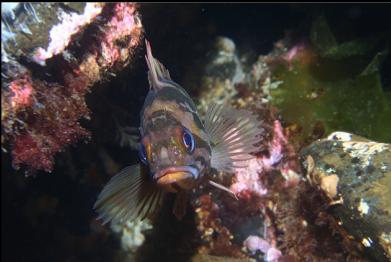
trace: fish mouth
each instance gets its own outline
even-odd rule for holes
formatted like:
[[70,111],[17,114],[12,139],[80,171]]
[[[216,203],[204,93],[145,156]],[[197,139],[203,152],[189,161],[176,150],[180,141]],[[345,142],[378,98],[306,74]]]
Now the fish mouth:
[[172,167],[166,168],[157,172],[155,176],[155,180],[158,184],[162,185],[166,185],[171,184],[182,181],[188,179],[197,179],[198,177],[199,172],[197,168],[190,166],[178,166],[176,167]]

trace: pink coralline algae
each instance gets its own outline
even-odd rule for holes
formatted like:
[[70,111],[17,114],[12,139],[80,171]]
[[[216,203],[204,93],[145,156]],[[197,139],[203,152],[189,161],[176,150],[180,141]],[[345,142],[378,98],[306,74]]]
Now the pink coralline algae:
[[231,185],[230,189],[237,195],[243,197],[247,191],[254,192],[260,196],[266,195],[267,191],[260,179],[260,172],[263,168],[263,164],[261,160],[255,157],[250,160],[248,160],[247,167],[238,169],[235,175],[235,182]]
[[287,139],[285,137],[283,133],[283,129],[279,121],[275,119],[274,124],[274,134],[269,151],[269,156],[265,156],[255,157],[249,160],[246,168],[238,168],[235,177],[235,182],[231,185],[230,189],[241,198],[246,198],[253,194],[261,197],[267,194],[267,190],[262,180],[261,176],[275,167],[281,160],[283,156],[283,150],[287,143]]
[[310,52],[310,48],[308,44],[304,41],[302,41],[294,45],[286,52],[281,55],[281,58],[287,63],[289,70],[292,70],[293,66],[292,64],[295,59],[300,60],[300,63],[305,63],[305,64],[312,60],[312,53]]
[[49,172],[53,169],[55,154],[81,139],[89,136],[89,132],[80,125],[79,120],[83,118],[88,119],[90,113],[85,102],[85,95],[90,92],[93,85],[110,74],[122,70],[132,59],[136,48],[141,42],[143,31],[137,12],[137,5],[132,3],[98,4],[87,3],[83,15],[66,15],[60,24],[54,27],[50,33],[51,39],[48,50],[38,49],[34,60],[40,64],[46,64],[50,58],[57,61],[50,67],[43,67],[49,76],[53,71],[58,76],[59,82],[48,82],[48,80],[38,79],[30,70],[13,61],[16,65],[9,65],[9,80],[2,89],[2,142],[9,141],[14,167],[26,166],[28,171],[43,170]]
[[[27,75],[23,86],[30,86],[34,91],[34,96],[28,98],[35,103],[29,107],[25,107],[19,114],[21,119],[24,113],[28,116],[23,119],[23,126],[18,127],[18,132],[14,135],[13,150],[12,148],[13,164],[17,169],[21,164],[25,164],[33,169],[51,171],[53,167],[54,154],[58,152],[64,147],[77,141],[79,138],[88,136],[88,132],[79,125],[78,120],[83,117],[87,117],[89,112],[83,98],[86,92],[79,93],[56,84],[51,84],[37,80],[33,80]],[[19,104],[15,105],[19,107],[26,104]],[[10,100],[15,102],[15,98]],[[80,79],[78,84],[82,83]],[[18,102],[24,102],[23,100]]]
[[18,107],[25,107],[31,105],[32,101],[31,97],[32,97],[34,91],[29,77],[25,77],[27,78],[22,78],[15,80],[11,82],[9,87],[13,94],[12,98],[11,99],[11,106],[15,108]]
[[274,247],[272,247],[270,243],[265,240],[257,236],[250,236],[244,241],[243,245],[252,253],[255,255],[256,251],[260,251],[265,254],[265,261],[270,262],[278,261],[278,260],[281,256],[281,251],[280,251]]
[[133,5],[129,5],[125,3],[119,3],[115,6],[114,11],[116,15],[108,22],[107,27],[103,30],[106,32],[103,38],[101,45],[102,57],[104,58],[103,62],[103,66],[111,66],[115,62],[123,57],[127,57],[129,50],[139,44],[139,39],[134,37],[129,40],[127,44],[128,48],[124,48],[120,49],[115,45],[116,41],[121,40],[125,34],[131,36],[134,32],[134,28],[141,28],[141,23],[137,16],[134,16],[135,11],[135,7]]
[[233,239],[234,232],[241,224],[248,223],[252,218],[262,216],[264,221],[258,226],[263,229],[257,232],[264,235],[262,237],[253,235],[248,237],[242,244],[248,250],[250,255],[254,255],[257,250],[262,252],[266,261],[277,261],[282,256],[282,252],[277,248],[277,232],[274,225],[274,217],[275,207],[271,200],[275,190],[268,181],[272,176],[276,178],[278,172],[282,173],[282,171],[296,173],[291,169],[291,165],[287,156],[288,141],[280,122],[277,120],[273,120],[272,138],[268,143],[267,152],[260,154],[249,160],[247,168],[237,168],[233,178],[233,182],[229,189],[237,195],[238,200],[233,201],[231,196],[225,193],[219,193],[215,200],[209,195],[203,195],[196,200],[197,225],[202,237],[208,239],[208,245],[203,247],[204,252],[209,252],[209,254],[224,255],[239,257],[246,254],[242,252],[231,253],[232,249],[237,251],[240,244]]

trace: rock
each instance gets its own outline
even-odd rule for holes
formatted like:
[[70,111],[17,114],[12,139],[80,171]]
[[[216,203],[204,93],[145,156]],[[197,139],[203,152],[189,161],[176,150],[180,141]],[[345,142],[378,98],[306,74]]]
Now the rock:
[[201,95],[202,99],[198,108],[201,114],[205,114],[211,100],[219,103],[228,103],[232,98],[238,94],[235,85],[244,80],[245,74],[243,70],[243,66],[238,57],[235,43],[230,39],[226,37],[217,37],[207,54],[201,70],[202,74],[200,77],[201,79],[201,88],[202,90]]
[[330,199],[330,209],[333,216],[338,220],[340,225],[359,243],[359,248],[367,253],[370,258],[379,261],[389,261],[391,257],[391,144],[374,142],[348,133],[340,132],[334,132],[325,139],[315,142],[301,152],[307,171],[307,178],[311,184],[321,189]]
[[248,258],[242,259],[228,257],[224,257],[214,256],[203,254],[196,254],[196,255],[192,257],[190,261],[193,262],[252,262],[256,260]]
[[214,46],[209,55],[210,59],[207,63],[205,70],[205,73],[207,76],[219,78],[223,80],[229,79],[233,84],[237,83],[243,80],[244,76],[242,65],[239,60],[236,49],[235,43],[230,39],[226,37],[217,37],[215,41]]
[[79,123],[83,119],[90,119],[90,112],[85,101],[85,97],[97,83],[104,82],[133,62],[136,49],[140,46],[143,33],[143,29],[138,12],[138,5],[131,3],[118,3],[114,4],[96,3],[79,4],[57,3],[47,4],[17,3],[2,5],[2,88],[1,93],[2,119],[2,148],[4,152],[11,151],[14,168],[26,167],[29,175],[40,169],[50,173],[54,167],[54,155],[65,149],[69,145],[89,137],[89,132]]

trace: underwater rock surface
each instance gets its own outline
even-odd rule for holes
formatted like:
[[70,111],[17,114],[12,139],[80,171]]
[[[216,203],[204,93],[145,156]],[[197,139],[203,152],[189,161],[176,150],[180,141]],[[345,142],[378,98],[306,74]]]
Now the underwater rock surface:
[[192,257],[190,261],[193,262],[253,262],[256,260],[247,258],[243,259],[240,259],[228,257],[223,257],[207,255],[198,254],[193,257]]
[[[11,37],[2,39],[2,101],[2,149],[7,152],[5,143],[9,146],[13,159],[14,168],[27,167],[28,171],[44,170],[48,172],[53,170],[55,154],[77,141],[90,135],[88,131],[79,124],[81,119],[89,119],[90,112],[85,102],[85,97],[97,82],[102,82],[120,71],[130,63],[141,40],[143,31],[137,12],[137,5],[130,3],[107,4],[103,3],[87,3],[84,7],[77,4],[62,4],[23,3],[15,5],[4,17],[2,11],[2,35],[8,33]],[[27,8],[31,14],[22,11]],[[37,41],[29,41],[32,36]],[[57,13],[61,15],[52,16]]]
[[338,220],[338,224],[347,231],[348,235],[354,237],[358,244],[360,249],[368,253],[371,258],[377,261],[389,261],[391,257],[391,244],[390,240],[391,232],[391,144],[374,142],[345,132],[336,132],[331,134],[325,139],[313,143],[301,151],[301,155],[307,168],[307,179],[315,186],[320,188],[330,200],[330,211]]
[[[2,58],[2,149],[8,153],[2,155],[2,218],[4,261],[114,261],[118,262],[141,261],[367,261],[387,259],[390,253],[389,210],[389,168],[378,164],[380,158],[389,166],[389,153],[381,148],[391,141],[390,87],[380,66],[389,56],[389,34],[381,33],[374,37],[354,39],[354,31],[339,26],[340,19],[321,17],[312,22],[317,12],[309,6],[204,4],[180,5],[173,4],[91,3],[9,3],[5,9],[2,4]],[[154,47],[154,52],[168,68],[172,77],[186,89],[203,115],[212,101],[250,110],[263,120],[264,137],[259,150],[247,167],[232,174],[218,174],[221,183],[236,193],[239,200],[215,188],[205,187],[193,196],[185,218],[179,222],[172,214],[173,199],[168,199],[155,221],[128,222],[123,225],[101,225],[92,209],[98,193],[106,182],[123,167],[139,160],[134,148],[138,145],[139,114],[148,86],[142,41],[145,33]],[[329,139],[313,142],[336,130],[345,130],[379,141],[374,148],[367,139],[355,138],[344,156],[342,143],[347,141]],[[330,9],[353,24],[357,22],[349,13],[359,16],[371,8],[366,6]],[[359,30],[390,9],[377,7],[370,18],[364,16]],[[23,177],[24,166],[29,171],[44,170],[35,176]],[[314,172],[308,172],[308,155],[313,159]],[[366,29],[370,34],[380,26],[369,24]],[[298,150],[310,144],[302,153],[299,160]],[[50,176],[44,171],[54,171]],[[364,165],[367,160],[374,164]]]

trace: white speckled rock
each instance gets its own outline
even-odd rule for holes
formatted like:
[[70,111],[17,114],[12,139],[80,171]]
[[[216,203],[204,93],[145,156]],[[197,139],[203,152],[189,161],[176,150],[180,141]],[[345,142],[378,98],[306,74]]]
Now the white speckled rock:
[[391,151],[391,144],[374,142],[345,132],[334,132],[325,139],[315,142],[308,147],[302,150],[301,155],[304,159],[303,163],[307,170],[307,178],[311,184],[323,190],[331,201],[333,215],[340,220],[340,224],[361,244],[363,249],[376,261],[390,261],[391,257]]

